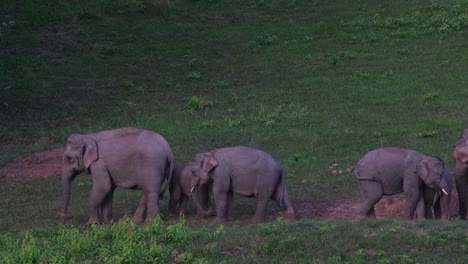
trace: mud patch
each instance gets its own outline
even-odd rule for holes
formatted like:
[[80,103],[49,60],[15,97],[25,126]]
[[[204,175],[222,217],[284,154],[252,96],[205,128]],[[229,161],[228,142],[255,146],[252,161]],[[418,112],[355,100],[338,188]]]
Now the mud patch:
[[19,179],[26,179],[30,178],[39,177],[45,178],[60,174],[61,170],[61,161],[63,152],[62,148],[46,151],[20,157],[9,163],[0,169],[0,175],[4,175],[8,178]]

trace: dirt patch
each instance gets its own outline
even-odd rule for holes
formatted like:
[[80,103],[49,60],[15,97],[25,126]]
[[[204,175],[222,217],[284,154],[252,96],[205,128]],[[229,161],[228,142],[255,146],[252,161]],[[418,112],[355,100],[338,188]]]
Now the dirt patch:
[[24,179],[38,177],[42,177],[44,178],[60,174],[61,170],[61,163],[63,151],[64,149],[60,148],[32,154],[20,157],[9,163],[0,169],[0,175],[4,175],[8,178],[19,179]]

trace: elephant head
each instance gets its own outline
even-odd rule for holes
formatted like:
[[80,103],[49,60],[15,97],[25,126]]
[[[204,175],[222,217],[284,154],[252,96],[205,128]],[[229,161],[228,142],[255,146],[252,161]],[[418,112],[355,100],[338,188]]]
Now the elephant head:
[[464,138],[463,138],[460,140],[455,144],[454,153],[453,153],[455,158],[457,162],[459,162],[464,165],[463,166],[464,168],[468,168],[468,135]]
[[192,185],[191,192],[201,184],[206,184],[210,179],[209,173],[218,166],[218,160],[210,153],[203,153],[201,154],[197,154],[194,161],[192,169]]
[[443,162],[438,158],[432,157],[430,158],[424,158],[418,162],[416,168],[416,172],[415,172],[428,187],[442,192],[443,194],[448,196],[450,194],[446,191],[452,189],[444,176],[445,168]]
[[92,163],[98,159],[98,150],[96,142],[88,136],[75,134],[68,137],[62,160],[62,173],[61,177],[62,191],[62,213],[64,218],[68,219],[72,217],[68,214],[68,207],[70,199],[71,184],[76,175],[77,175],[88,170]]

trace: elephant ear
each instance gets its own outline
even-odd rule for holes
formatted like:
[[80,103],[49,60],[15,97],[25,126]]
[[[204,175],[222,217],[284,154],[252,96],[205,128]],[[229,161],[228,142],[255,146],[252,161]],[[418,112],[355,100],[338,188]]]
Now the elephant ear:
[[98,150],[97,145],[95,141],[91,139],[87,139],[83,145],[82,146],[82,155],[83,163],[86,169],[90,167],[92,163],[98,159]]
[[416,172],[421,179],[425,182],[427,179],[429,175],[428,161],[424,159],[421,159],[417,164],[416,168]]
[[464,129],[461,135],[461,138],[467,138],[468,136],[468,128],[467,128],[465,129]]
[[216,167],[217,167],[219,163],[217,159],[213,156],[209,154],[205,155],[201,162],[201,166],[204,172],[208,173]]

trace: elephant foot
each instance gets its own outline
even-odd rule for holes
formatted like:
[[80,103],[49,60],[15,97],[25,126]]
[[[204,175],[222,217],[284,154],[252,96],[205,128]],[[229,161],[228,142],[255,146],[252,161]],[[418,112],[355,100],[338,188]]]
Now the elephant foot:
[[89,218],[88,222],[87,220],[87,225],[93,225],[100,224],[99,221],[99,219],[97,218]]
[[147,217],[143,224],[146,225],[153,223],[155,219],[153,218]]
[[134,223],[139,224],[143,223],[144,222],[143,218],[139,217],[133,217],[132,220]]
[[169,217],[172,217],[176,216],[176,212],[174,211],[169,211],[168,214]]
[[195,218],[198,220],[203,219],[204,219],[205,215],[203,213],[199,212],[198,211]]
[[296,220],[296,218],[294,214],[286,214],[284,218],[286,222],[292,222]]
[[222,224],[226,222],[226,219],[218,217],[216,217],[213,222],[216,224]]
[[61,213],[60,213],[63,219],[65,220],[69,220],[75,217],[72,215]]
[[252,221],[252,222],[256,224],[259,223],[264,223],[265,221],[265,219],[263,218],[258,217],[254,217]]
[[108,220],[103,220],[103,222],[101,223],[106,224],[113,224],[114,222],[114,220],[112,219],[106,219]]
[[212,209],[209,209],[206,215],[207,216],[212,216],[216,215],[216,214],[215,210],[211,208]]

